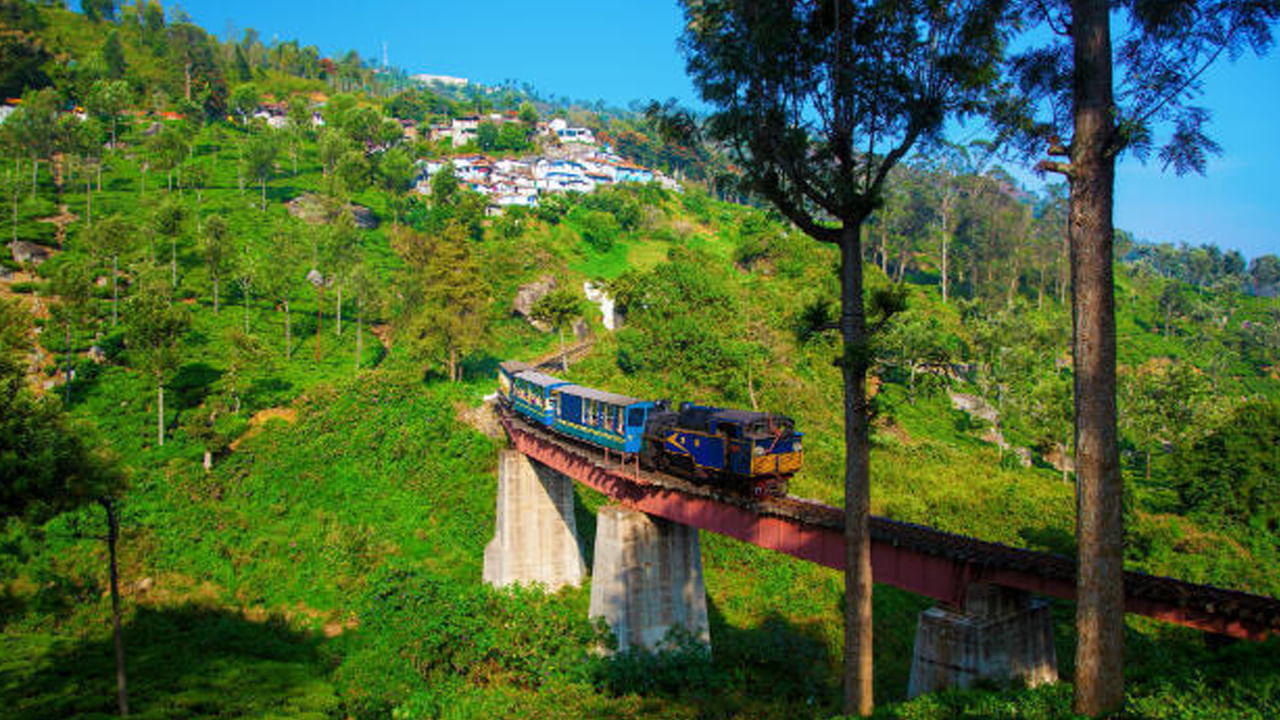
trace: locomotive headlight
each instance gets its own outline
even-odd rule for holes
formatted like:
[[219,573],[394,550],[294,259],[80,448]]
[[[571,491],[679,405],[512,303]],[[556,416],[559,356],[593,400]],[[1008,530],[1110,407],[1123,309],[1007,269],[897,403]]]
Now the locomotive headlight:
[[758,445],[753,448],[753,454],[757,456],[762,456],[766,454],[766,449],[762,446]]

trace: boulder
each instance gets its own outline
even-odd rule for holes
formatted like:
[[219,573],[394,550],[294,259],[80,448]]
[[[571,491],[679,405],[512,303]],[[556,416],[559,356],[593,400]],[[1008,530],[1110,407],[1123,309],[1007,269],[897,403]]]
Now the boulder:
[[[331,211],[325,205],[324,199],[319,195],[311,193],[306,193],[295,198],[286,204],[287,210],[291,215],[311,224],[319,224],[327,221],[326,215]],[[379,224],[378,218],[369,208],[354,204],[348,204],[345,209],[350,215],[359,229],[375,229]]]
[[87,355],[90,360],[96,364],[102,364],[106,359],[105,353],[101,347],[94,345],[88,350]]
[[14,261],[23,264],[39,265],[49,258],[52,254],[52,250],[46,247],[27,241],[20,240],[11,243],[11,255]]
[[976,395],[952,392],[950,396],[953,408],[960,410],[995,425],[999,422],[999,412],[981,397]]
[[536,321],[531,318],[532,309],[538,301],[556,289],[556,281],[554,276],[544,275],[536,281],[519,287],[513,300],[511,312],[524,318],[541,331],[545,332],[550,329],[546,324]]

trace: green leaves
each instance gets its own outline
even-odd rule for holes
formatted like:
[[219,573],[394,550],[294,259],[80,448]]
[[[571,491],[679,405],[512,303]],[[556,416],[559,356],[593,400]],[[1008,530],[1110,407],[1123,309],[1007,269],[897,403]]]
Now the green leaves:
[[161,379],[175,371],[180,362],[177,344],[190,325],[191,319],[186,307],[172,303],[172,289],[162,276],[153,272],[143,277],[140,287],[129,300],[125,324],[126,343],[137,364],[151,374]]

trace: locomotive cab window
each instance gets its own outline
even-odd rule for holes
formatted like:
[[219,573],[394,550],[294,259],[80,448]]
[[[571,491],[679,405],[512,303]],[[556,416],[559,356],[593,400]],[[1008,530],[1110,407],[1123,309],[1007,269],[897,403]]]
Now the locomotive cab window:
[[634,408],[629,411],[628,418],[628,426],[637,428],[642,426],[644,421],[643,418],[643,410],[639,408]]

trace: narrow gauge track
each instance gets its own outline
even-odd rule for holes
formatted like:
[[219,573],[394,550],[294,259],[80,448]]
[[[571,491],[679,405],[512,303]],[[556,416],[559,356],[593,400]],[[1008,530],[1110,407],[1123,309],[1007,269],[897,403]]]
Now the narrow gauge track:
[[[843,513],[839,508],[795,496],[756,498],[639,467],[634,455],[627,457],[545,431],[515,415],[501,411],[501,421],[519,450],[636,509],[747,541],[837,569],[843,569]],[[1069,600],[1075,599],[1076,562],[1060,555],[1023,549],[872,515],[873,565],[877,580],[951,604],[961,603],[969,583],[992,583]],[[1126,611],[1240,639],[1259,640],[1280,632],[1280,600],[1242,592],[1131,571],[1124,572]]]

